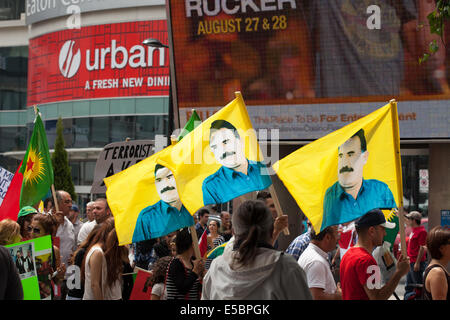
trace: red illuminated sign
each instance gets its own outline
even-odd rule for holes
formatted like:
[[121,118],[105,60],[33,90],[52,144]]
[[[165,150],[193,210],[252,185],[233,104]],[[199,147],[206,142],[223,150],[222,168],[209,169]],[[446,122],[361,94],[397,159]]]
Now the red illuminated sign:
[[169,92],[169,51],[164,48],[154,48],[143,45],[142,41],[148,38],[155,38],[164,43],[168,43],[167,34],[167,24],[165,20],[134,22],[100,25],[59,31],[44,35],[30,40],[29,49],[28,84],[28,106],[70,100],[115,97],[148,96],[167,96]]

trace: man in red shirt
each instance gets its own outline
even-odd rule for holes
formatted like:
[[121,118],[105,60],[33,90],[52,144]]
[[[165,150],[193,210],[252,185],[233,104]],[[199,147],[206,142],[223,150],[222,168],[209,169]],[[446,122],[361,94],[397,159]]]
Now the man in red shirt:
[[416,211],[412,211],[404,216],[407,217],[406,222],[412,229],[409,242],[408,241],[407,253],[410,260],[410,270],[408,273],[405,286],[405,300],[408,298],[409,294],[415,290],[413,284],[423,284],[423,275],[426,265],[425,261],[426,259],[426,244],[427,232],[421,224],[421,220],[422,216],[420,212]]
[[400,256],[396,269],[393,275],[385,285],[381,288],[381,274],[380,269],[371,253],[378,246],[382,245],[386,233],[385,228],[395,228],[395,223],[386,222],[383,212],[379,209],[375,209],[370,211],[356,221],[355,226],[358,237],[357,244],[348,250],[342,259],[340,267],[340,277],[343,300],[386,300],[392,295],[400,280],[409,270],[409,258]]

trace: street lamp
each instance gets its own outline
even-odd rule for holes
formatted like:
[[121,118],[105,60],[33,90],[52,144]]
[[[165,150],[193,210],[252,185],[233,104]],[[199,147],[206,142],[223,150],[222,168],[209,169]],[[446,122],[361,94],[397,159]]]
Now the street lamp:
[[166,48],[170,48],[166,45],[162,44],[159,40],[150,38],[149,39],[145,39],[142,43],[147,46],[159,48],[163,47]]
[[[169,73],[170,77],[169,90],[169,96],[168,125],[168,145],[172,144],[171,143],[171,137],[170,137],[175,128],[174,127],[174,112],[173,105],[172,84],[172,78],[170,72],[170,64],[169,67]],[[146,46],[157,48],[168,48],[170,47],[166,45],[161,43],[158,39],[148,38],[143,41],[142,44]]]

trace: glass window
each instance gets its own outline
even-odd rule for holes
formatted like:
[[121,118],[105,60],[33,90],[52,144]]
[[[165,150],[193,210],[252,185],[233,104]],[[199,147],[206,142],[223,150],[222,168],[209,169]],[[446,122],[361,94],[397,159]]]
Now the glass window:
[[153,139],[156,132],[156,116],[139,116],[137,117],[136,118],[136,137],[135,135],[136,140],[140,140]]
[[0,20],[20,20],[21,14],[25,12],[25,0],[0,0]]
[[80,173],[80,162],[70,162],[69,165],[71,168],[72,176],[72,180],[75,186],[76,185],[80,185],[80,178],[81,180]]
[[[20,46],[18,47],[6,47],[0,48],[0,110],[18,110],[26,108],[27,90],[28,51],[28,46]],[[0,1],[0,16],[2,6]]]
[[109,135],[109,130],[110,132],[109,125],[109,118],[103,117],[100,117],[96,118],[92,118],[91,127],[91,136],[92,138],[91,143],[91,147],[102,147],[109,143],[110,142]]
[[74,126],[73,124],[74,136],[73,147],[78,148],[82,148],[89,147],[90,131],[90,119],[88,118],[76,118],[78,119],[74,119]]
[[135,116],[112,116],[111,119],[111,137],[110,142],[124,141],[127,137],[131,138],[135,137],[134,131],[135,125]]
[[83,162],[84,168],[84,173],[82,177],[82,181],[79,183],[82,185],[92,185],[93,181],[96,163],[96,161],[86,161],[88,162]]
[[21,150],[25,150],[27,142],[27,131],[26,127],[0,127],[0,152],[17,151]]
[[428,216],[428,188],[429,182],[428,167],[429,155],[409,155],[401,157],[402,165],[403,187],[403,195],[404,207],[406,211],[410,211],[415,210],[421,212],[424,216]]

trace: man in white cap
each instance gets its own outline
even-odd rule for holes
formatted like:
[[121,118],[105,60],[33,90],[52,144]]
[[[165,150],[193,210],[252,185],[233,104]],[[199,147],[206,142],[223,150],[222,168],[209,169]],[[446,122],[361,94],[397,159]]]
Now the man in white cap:
[[355,226],[358,237],[357,244],[348,250],[341,260],[340,269],[340,277],[343,300],[387,300],[393,293],[401,278],[408,273],[410,267],[408,257],[400,256],[394,274],[385,285],[381,288],[381,273],[376,261],[372,255],[373,250],[378,246],[383,245],[383,239],[386,234],[385,228],[391,229],[395,227],[395,223],[387,222],[382,211],[378,209],[373,209],[355,221]]

